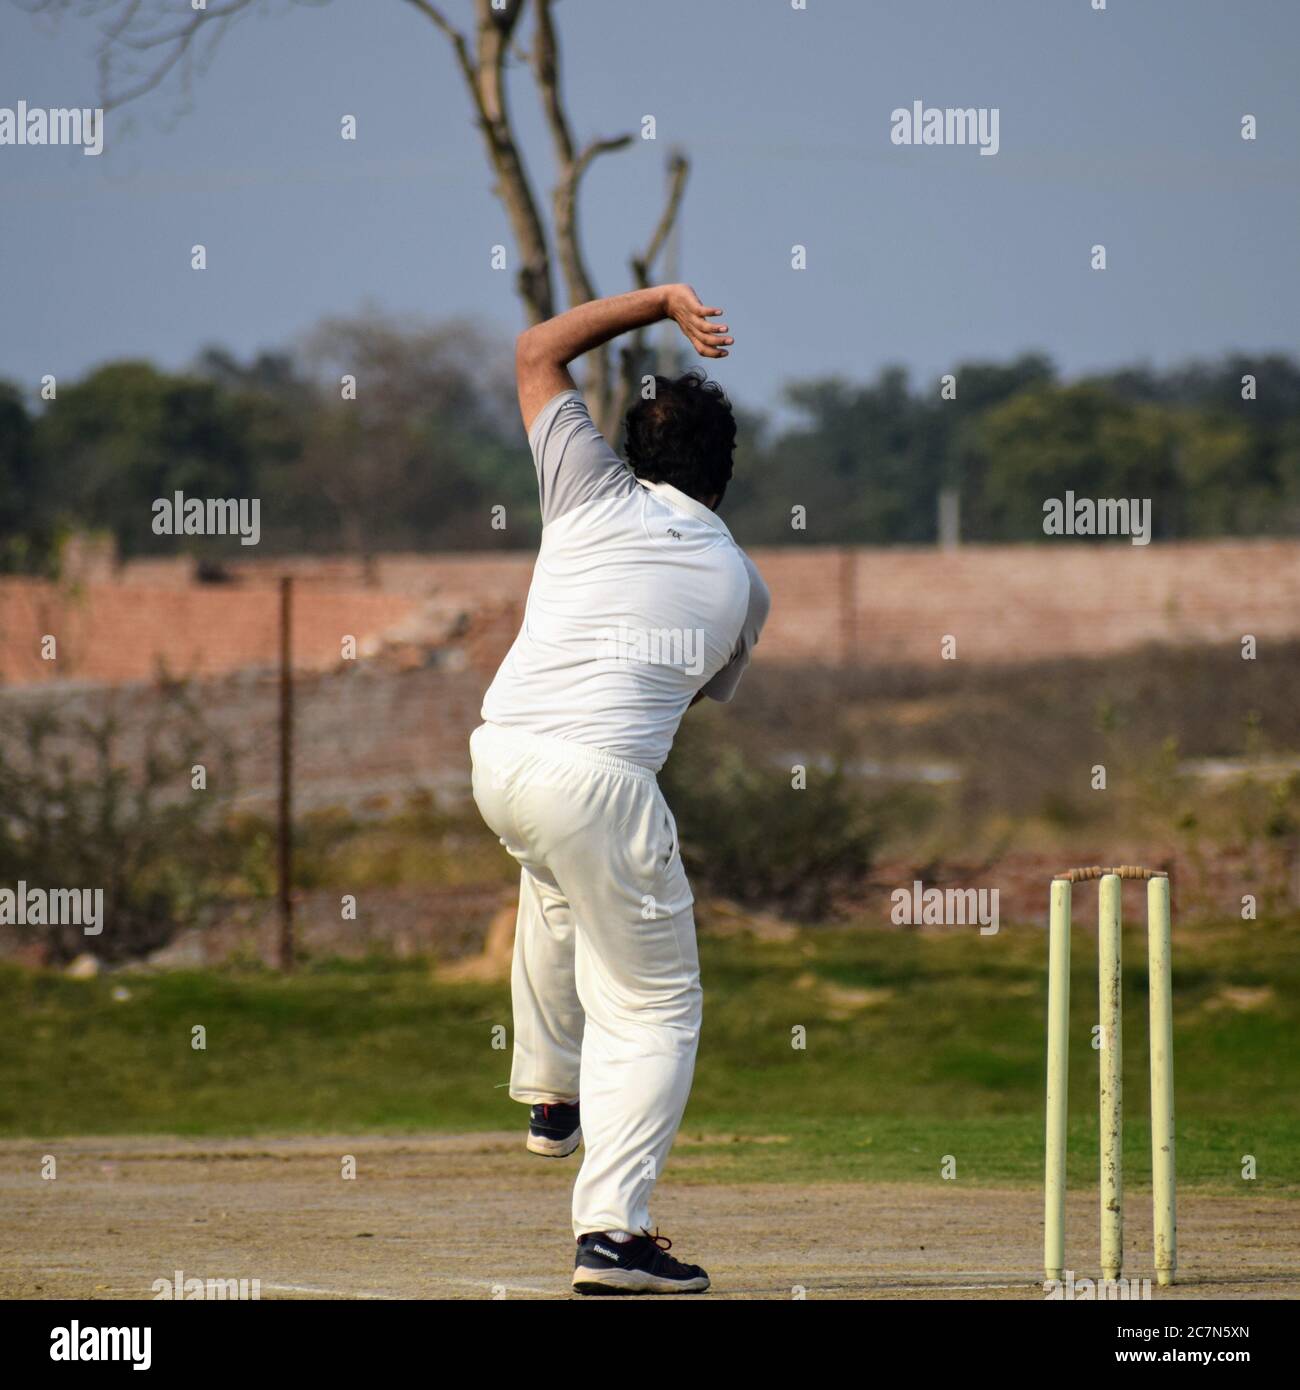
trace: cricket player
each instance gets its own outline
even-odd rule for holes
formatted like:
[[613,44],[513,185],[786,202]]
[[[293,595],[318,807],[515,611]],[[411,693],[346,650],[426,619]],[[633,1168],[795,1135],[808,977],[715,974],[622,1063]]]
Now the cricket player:
[[510,1096],[532,1106],[527,1147],[536,1154],[564,1158],[586,1143],[573,1194],[574,1287],[584,1294],[700,1293],[710,1286],[705,1270],[668,1255],[669,1241],[652,1231],[648,1201],[678,1129],[690,1089],[701,1018],[701,992],[691,893],[680,857],[676,825],[656,780],[686,708],[702,697],[731,699],[769,611],[768,589],[717,513],[731,475],[736,426],[726,395],[697,369],[676,379],[654,377],[654,392],[626,413],[626,463],[597,430],[567,368],[576,357],[631,330],[672,318],[701,357],[725,358],[733,340],[718,308],[704,306],[689,286],[669,284],[586,303],[523,332],[515,350],[518,397],[539,483],[543,531],[522,628],[485,696],[481,724],[471,736],[474,798],[486,822],[521,866],[520,894],[512,972],[514,1043]]

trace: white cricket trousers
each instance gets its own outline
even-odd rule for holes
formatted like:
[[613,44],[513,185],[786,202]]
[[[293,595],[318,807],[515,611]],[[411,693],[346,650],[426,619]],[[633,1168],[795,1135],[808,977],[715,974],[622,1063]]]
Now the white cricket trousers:
[[580,1100],[585,1153],[573,1194],[573,1233],[650,1229],[649,1199],[679,1126],[690,1089],[700,1027],[702,998],[691,894],[679,853],[676,826],[653,773],[637,764],[570,742],[484,723],[471,736],[474,798],[486,822],[522,867],[512,974],[514,1045],[510,1095],[525,1104]]

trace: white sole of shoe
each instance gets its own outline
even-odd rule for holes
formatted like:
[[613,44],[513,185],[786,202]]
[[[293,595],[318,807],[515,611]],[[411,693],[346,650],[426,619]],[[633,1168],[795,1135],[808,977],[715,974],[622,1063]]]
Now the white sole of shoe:
[[529,1133],[526,1143],[527,1150],[537,1155],[556,1158],[569,1156],[578,1148],[581,1141],[581,1128],[561,1140],[549,1139]]
[[688,1280],[674,1280],[653,1275],[645,1271],[614,1268],[608,1269],[593,1269],[579,1268],[574,1271],[572,1282],[574,1288],[582,1293],[603,1294],[675,1294],[704,1292],[711,1286],[707,1274]]

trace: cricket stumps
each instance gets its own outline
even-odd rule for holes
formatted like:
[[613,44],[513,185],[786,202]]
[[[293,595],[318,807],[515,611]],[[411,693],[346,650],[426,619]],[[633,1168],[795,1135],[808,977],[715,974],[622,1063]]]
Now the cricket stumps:
[[1123,1268],[1122,919],[1122,882],[1127,878],[1147,880],[1147,902],[1154,1262],[1158,1284],[1172,1285],[1176,1272],[1175,1155],[1173,1110],[1170,880],[1165,873],[1128,865],[1113,869],[1081,868],[1057,875],[1051,885],[1049,918],[1044,1251],[1045,1279],[1060,1281],[1064,1276],[1066,1165],[1067,1161],[1071,902],[1073,883],[1098,879],[1099,1078],[1100,1242],[1102,1276],[1110,1281],[1121,1277]]

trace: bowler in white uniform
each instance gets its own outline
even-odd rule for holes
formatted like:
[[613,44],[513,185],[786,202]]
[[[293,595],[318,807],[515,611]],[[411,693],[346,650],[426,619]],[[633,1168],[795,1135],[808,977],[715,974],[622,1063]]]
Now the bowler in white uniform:
[[676,379],[657,377],[652,397],[637,400],[626,416],[626,463],[598,432],[567,369],[571,360],[625,332],[671,317],[701,357],[722,358],[734,341],[717,308],[705,307],[687,285],[669,285],[593,301],[524,331],[516,349],[517,394],[539,481],[543,531],[522,628],[487,692],[471,745],[474,795],[484,819],[521,866],[520,895],[512,974],[514,1048],[510,1095],[531,1106],[528,1148],[543,1156],[564,1157],[586,1146],[573,1192],[574,1288],[584,1293],[701,1293],[710,1283],[703,1269],[675,1260],[651,1223],[648,1203],[677,1131],[690,1090],[701,1018],[701,992],[691,892],[680,857],[676,825],[656,781],[682,716],[696,699],[731,699],[769,610],[767,587],[716,512],[731,476],[736,424],[724,393],[697,370]]

